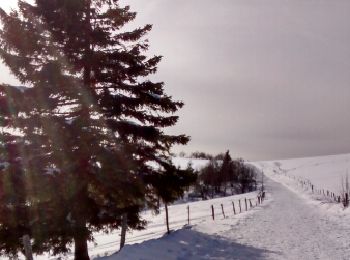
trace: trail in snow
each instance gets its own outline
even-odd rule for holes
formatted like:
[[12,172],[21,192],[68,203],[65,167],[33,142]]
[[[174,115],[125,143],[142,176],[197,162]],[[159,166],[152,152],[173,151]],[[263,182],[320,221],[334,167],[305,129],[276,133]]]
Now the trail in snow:
[[258,248],[269,250],[264,259],[321,259],[328,260],[333,259],[337,260],[350,258],[350,230],[335,222],[331,219],[318,208],[308,203],[297,195],[280,184],[268,179],[267,185],[272,194],[274,201],[267,205],[265,209],[253,215],[249,216],[231,229],[221,234],[225,237],[229,238],[234,237],[236,242]]
[[138,245],[129,246],[119,254],[106,258],[110,260],[124,259],[133,260],[167,259],[172,260],[193,259],[245,259],[249,260],[260,259],[305,259],[338,260],[350,258],[350,230],[331,219],[321,210],[278,183],[268,179],[266,183],[267,189],[273,199],[261,210],[257,210],[253,213],[249,213],[243,218],[239,220],[232,218],[214,222],[207,221],[196,226],[191,230],[180,230],[169,236],[159,239],[148,241]]

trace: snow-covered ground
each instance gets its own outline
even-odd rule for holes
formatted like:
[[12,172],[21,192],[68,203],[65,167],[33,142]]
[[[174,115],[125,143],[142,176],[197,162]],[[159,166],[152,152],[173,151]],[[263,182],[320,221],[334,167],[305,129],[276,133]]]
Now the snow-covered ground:
[[[301,196],[309,202],[331,213],[336,217],[345,218],[350,222],[350,208],[345,209],[341,203],[335,202],[342,193],[342,181],[348,173],[350,166],[350,154],[342,154],[340,155],[335,155],[304,158],[300,158],[285,160],[252,163],[268,176],[276,181],[280,182],[288,188]],[[309,182],[313,185],[314,191],[309,184]],[[333,192],[335,196],[332,196]]]
[[101,259],[108,260],[119,260],[123,259],[134,260],[151,260],[155,259],[184,260],[211,259],[253,260],[260,259],[293,260],[298,259],[313,260],[311,259],[334,260],[349,259],[350,255],[350,228],[343,222],[339,222],[332,218],[327,212],[312,204],[294,192],[279,183],[267,178],[265,184],[268,191],[267,203],[244,214],[235,217],[231,215],[226,219],[221,219],[214,222],[208,219],[199,223],[191,228],[177,231],[168,236],[147,241],[140,244],[128,245],[121,252]]
[[[252,250],[250,247],[234,243],[220,235],[227,232],[241,221],[257,212],[263,208],[261,206],[255,207],[247,211],[240,214],[234,215],[231,203],[232,198],[226,198],[226,219],[220,214],[214,221],[209,217],[203,218],[194,225],[177,231],[158,239],[153,239],[140,244],[128,245],[119,253],[101,259],[110,260],[119,260],[123,259],[138,260],[147,260],[162,259],[171,260],[204,259],[231,259],[230,257],[234,256],[247,257],[243,259],[257,259],[253,257],[263,250]],[[205,204],[210,205],[210,200]]]
[[[199,230],[205,229],[208,230],[226,229],[226,224],[236,222],[241,218],[261,207],[256,207],[257,192],[254,192],[245,194],[232,196],[222,198],[218,198],[211,200],[194,202],[169,206],[170,228],[174,231],[184,228],[187,224],[187,206],[189,206],[190,212],[190,226],[194,226],[199,225]],[[150,211],[145,211],[142,215],[144,219],[148,221],[147,229],[140,231],[134,231],[127,234],[126,242],[128,245],[123,251],[129,251],[133,252],[135,250],[130,245],[137,244],[138,251],[149,247],[149,243],[158,243],[156,239],[163,237],[166,233],[165,216],[164,209],[161,209],[161,213],[156,215]],[[109,234],[95,234],[95,243],[89,243],[89,251],[91,259],[110,255],[119,250],[120,232],[113,232]],[[185,229],[179,232],[174,232],[170,237],[166,236],[160,240],[162,241],[172,240],[172,237],[185,236],[193,232],[197,232],[195,227],[191,229]],[[250,208],[248,199],[248,212],[245,211],[244,198],[251,199],[254,208]],[[145,258],[133,258],[136,259],[173,259],[160,257],[154,258],[150,255]],[[40,256],[35,259],[59,259],[56,257]],[[123,256],[123,254],[118,255],[118,259],[134,259],[130,256]],[[211,205],[214,205],[215,221],[212,220],[211,209]],[[228,219],[224,219],[221,208],[221,204],[223,204],[225,214]],[[241,200],[242,213],[239,215],[239,200]],[[234,215],[232,201],[234,202],[237,215]],[[67,256],[67,259],[73,259],[73,254]],[[158,246],[162,247],[161,242]],[[182,243],[180,239],[179,241],[180,245]],[[213,242],[216,239],[212,238]]]
[[336,155],[304,158],[300,158],[285,160],[264,162],[254,163],[260,168],[264,170],[266,174],[271,175],[275,169],[275,173],[283,173],[289,176],[302,177],[300,178],[308,179],[316,186],[322,189],[328,190],[339,194],[341,191],[341,180],[348,172],[350,168],[350,154],[343,154],[341,155]]
[[[190,225],[195,225],[203,223],[208,224],[210,226],[216,223],[212,221],[211,210],[211,205],[214,205],[215,218],[217,222],[223,219],[221,204],[223,204],[226,217],[234,215],[233,210],[232,201],[234,201],[237,213],[239,212],[239,200],[241,200],[242,211],[245,212],[244,198],[251,199],[255,207],[257,194],[254,192],[251,193],[204,201],[194,202],[169,206],[170,228],[173,230],[183,229],[187,224],[187,205],[190,209]],[[165,220],[165,213],[163,209],[161,209],[161,214],[156,215],[149,211],[146,211],[143,216],[149,223],[146,230],[140,231],[136,231],[127,234],[126,244],[132,244],[139,243],[147,240],[159,238],[165,235],[166,231]],[[93,256],[109,254],[116,252],[119,247],[119,233],[112,235],[97,235],[96,244],[90,246],[90,255]],[[237,219],[242,216],[238,214],[235,218]],[[158,259],[168,259],[166,258],[155,258]],[[130,259],[128,258],[119,258],[122,259]],[[250,208],[248,203],[248,209]]]
[[[120,255],[118,253],[118,259],[133,259],[130,255],[123,256],[124,252],[135,251],[132,245],[136,243],[137,252],[142,251],[144,247],[149,248],[153,247],[148,245],[155,243],[157,247],[163,247],[162,243],[167,241],[172,242],[174,237],[179,241],[179,245],[185,245],[187,240],[194,234],[201,234],[200,232],[207,231],[212,233],[215,231],[226,230],[226,225],[237,223],[237,221],[252,213],[261,207],[256,207],[257,197],[257,192],[250,193],[203,201],[199,201],[173,205],[169,206],[170,227],[174,232],[169,236],[164,236],[166,232],[165,217],[164,209],[162,207],[160,214],[155,214],[150,211],[143,212],[142,217],[149,222],[145,230],[128,232],[126,240],[127,245]],[[119,250],[120,234],[119,230],[108,234],[99,233],[95,235],[95,242],[89,244],[89,249],[90,257],[99,259],[115,253]],[[208,160],[175,157],[173,161],[175,165],[181,168],[186,168],[190,161],[194,169],[198,170],[207,164]],[[203,233],[199,240],[197,244],[201,247],[201,242],[205,243],[213,243],[218,239]],[[155,257],[151,254],[144,259],[147,259],[173,259],[163,256]],[[59,259],[55,257],[46,256],[36,256],[37,260],[52,259]],[[187,209],[188,205],[190,210],[190,229],[187,225]],[[215,214],[215,221],[212,220],[211,209],[212,204],[214,206]],[[221,203],[224,207],[224,211],[227,218],[224,220],[221,207]],[[247,198],[248,208],[248,212],[245,211],[245,206],[244,199]],[[66,259],[73,259],[73,253],[66,256]],[[236,215],[234,215],[232,201],[235,205]],[[250,208],[249,198],[250,198],[254,208]],[[242,213],[240,213],[239,206],[239,200],[241,204]],[[182,247],[172,249],[174,253]],[[143,259],[135,257],[134,259]]]
[[[316,259],[327,260],[350,259],[350,211],[322,195],[313,193],[307,185],[302,186],[298,180],[310,180],[318,188],[327,189],[335,192],[339,191],[341,184],[341,177],[346,174],[350,159],[350,154],[263,162],[251,163],[265,173],[264,183],[267,193],[267,199],[263,205],[255,206],[256,193],[246,194],[170,206],[170,225],[173,232],[169,235],[165,235],[166,229],[165,223],[164,210],[158,216],[146,210],[143,215],[149,223],[147,230],[128,233],[126,246],[121,252],[117,253],[119,246],[119,232],[108,234],[95,234],[96,242],[89,245],[90,256],[95,259],[112,260],[126,259],[131,260],[143,260],[164,259],[169,260],[224,259],[244,259],[248,260],[263,259]],[[241,214],[234,215],[232,205],[234,200],[236,212],[239,212],[238,201],[246,197],[251,198],[255,207],[245,212],[243,202]],[[177,158],[175,163],[181,167],[186,167],[188,160]],[[206,164],[203,160],[193,161],[194,167]],[[187,227],[187,206],[189,206],[191,223]],[[211,204],[215,209],[215,222],[211,216]],[[224,207],[226,218],[221,213],[221,203]],[[43,256],[35,259],[56,259]]]
[[330,201],[322,195],[313,194],[312,191],[301,185],[298,180],[310,180],[316,187],[336,192],[340,190],[341,178],[346,172],[349,165],[350,155],[337,155],[320,157],[295,159],[279,161],[251,163],[266,173],[265,184],[268,194],[268,203],[253,210],[248,213],[213,222],[208,218],[199,222],[190,229],[183,229],[161,238],[146,241],[140,244],[128,245],[119,253],[102,259],[113,260],[125,259],[136,260],[167,259],[251,259],[322,259],[327,260],[350,259],[350,237],[349,212],[336,203]]

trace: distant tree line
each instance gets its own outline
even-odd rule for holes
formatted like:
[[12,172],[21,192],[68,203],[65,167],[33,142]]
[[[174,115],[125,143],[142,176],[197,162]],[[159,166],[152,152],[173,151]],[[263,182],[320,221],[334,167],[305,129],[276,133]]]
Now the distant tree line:
[[216,160],[223,160],[225,155],[225,153],[220,153],[216,155],[215,155],[201,151],[196,151],[191,153],[187,155],[186,153],[182,151],[178,155],[181,157],[186,157],[199,159]]
[[254,168],[244,163],[243,159],[238,159],[232,160],[232,159],[228,150],[227,152],[223,154],[223,159],[217,159],[221,157],[212,158],[205,167],[198,172],[198,178],[195,187],[195,193],[200,195],[203,199],[212,198],[216,196],[225,196],[229,194],[231,195],[239,193],[244,193],[253,191],[257,189],[257,175]]

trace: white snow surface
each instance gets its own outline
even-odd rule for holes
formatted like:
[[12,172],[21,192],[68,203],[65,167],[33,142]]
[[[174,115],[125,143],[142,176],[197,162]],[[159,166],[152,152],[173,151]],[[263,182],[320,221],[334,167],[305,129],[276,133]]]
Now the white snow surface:
[[[170,206],[169,211],[170,219],[172,223],[171,228],[176,231],[169,235],[165,235],[164,213],[159,216],[153,216],[152,221],[148,228],[148,241],[137,243],[144,239],[133,239],[129,237],[129,242],[137,244],[128,245],[120,252],[111,256],[101,258],[111,260],[122,259],[200,259],[213,250],[213,246],[217,245],[219,248],[215,249],[220,255],[224,256],[228,253],[223,251],[230,243],[220,238],[219,233],[226,231],[228,227],[234,225],[246,217],[261,209],[261,206],[256,206],[256,202],[257,192],[250,193],[209,200]],[[190,208],[190,226],[187,225],[187,204]],[[211,215],[211,205],[214,205],[215,215],[214,222]],[[245,211],[244,197],[248,199],[248,211]],[[242,213],[239,213],[239,200],[241,200],[241,205]],[[235,204],[236,215],[234,214],[233,209],[232,200]],[[222,213],[221,204],[224,206],[225,218]],[[250,208],[249,199],[252,201],[253,208]],[[230,252],[233,253],[233,247]]]
[[341,180],[348,172],[350,168],[350,154],[342,154],[340,155],[335,155],[292,159],[275,161],[261,162],[255,163],[253,164],[266,171],[267,174],[274,170],[277,172],[282,170],[284,174],[310,180],[316,187],[337,193],[341,193]]
[[[312,193],[310,189],[300,184],[299,180],[309,180],[321,188],[335,191],[340,184],[340,176],[345,173],[349,164],[350,155],[341,155],[251,163],[265,173],[264,183],[267,193],[267,199],[263,205],[255,206],[256,193],[252,193],[170,206],[170,225],[173,232],[169,235],[165,235],[166,230],[164,218],[164,209],[158,216],[149,211],[144,211],[143,216],[149,222],[148,229],[141,231],[135,231],[127,234],[127,244],[124,249],[118,252],[119,244],[119,232],[114,232],[110,234],[95,234],[96,242],[89,244],[89,251],[92,259],[115,260],[125,259],[132,260],[148,260],[163,259],[167,260],[224,259],[285,259],[289,260],[302,259],[308,260],[313,259],[327,260],[350,259],[350,211],[322,195]],[[238,200],[245,197],[252,198],[255,207],[246,212],[242,203],[243,213],[234,215],[231,201],[235,202],[236,211],[238,211]],[[178,165],[186,168],[188,159],[178,159]],[[187,205],[190,205],[190,212],[191,224],[187,227]],[[215,222],[211,219],[210,205],[215,207]],[[225,207],[226,219],[221,212],[221,203]],[[58,259],[53,257],[41,256],[35,259]],[[192,161],[195,167],[199,167],[196,162]],[[72,259],[72,255],[68,255],[66,259]],[[201,160],[198,164],[205,163]]]
[[[162,207],[161,212],[158,216],[150,211],[143,212],[142,217],[148,221],[147,230],[128,232],[126,240],[127,245],[120,254],[113,255],[119,249],[120,235],[120,231],[116,231],[109,234],[100,233],[95,235],[95,243],[89,243],[89,252],[92,259],[122,259],[188,259],[186,258],[177,258],[182,246],[186,245],[194,234],[203,234],[199,237],[198,248],[206,245],[201,245],[201,241],[204,243],[216,243],[217,237],[210,237],[213,233],[226,230],[228,226],[232,225],[248,215],[260,209],[261,207],[256,207],[256,202],[257,192],[250,193],[203,201],[192,202],[184,204],[180,204],[169,206],[170,229],[174,231],[170,236],[166,236],[165,213]],[[251,209],[248,201],[248,211],[245,210],[244,198],[251,199],[252,203],[255,207]],[[36,259],[60,259],[57,257],[46,256],[37,256]],[[187,205],[190,209],[190,226],[187,225]],[[168,248],[174,254],[169,258],[166,257],[167,252],[161,251]],[[215,221],[212,220],[211,211],[211,205],[213,205],[215,210]],[[221,207],[223,203],[225,214],[228,219],[223,218]],[[61,259],[73,259],[73,253],[72,253]],[[234,215],[233,210],[232,201],[234,201],[237,215]],[[241,200],[242,213],[239,214],[239,200]],[[155,252],[144,251],[145,247]],[[222,242],[221,247],[229,244]],[[163,243],[171,243],[166,247]],[[209,234],[200,233],[204,231]],[[112,254],[113,256],[105,257]],[[156,250],[159,253],[155,254]]]
[[197,223],[190,229],[183,229],[161,238],[149,240],[139,244],[128,245],[120,252],[108,257],[103,258],[108,260],[131,259],[129,260],[174,259],[265,259],[322,259],[327,260],[350,259],[350,227],[349,210],[344,210],[341,205],[330,200],[324,196],[314,194],[305,186],[301,186],[299,181],[309,180],[320,189],[328,189],[336,192],[339,188],[341,176],[345,174],[349,165],[350,155],[328,156],[265,162],[256,162],[251,164],[265,172],[265,184],[268,196],[267,202],[262,207],[258,207],[247,213],[240,215],[231,215],[226,219],[217,220],[214,222],[209,218]]
[[188,166],[189,162],[195,170],[199,170],[208,164],[209,161],[205,159],[192,158],[174,157],[173,156],[172,162],[173,162],[175,166],[182,168],[180,169],[184,169]]

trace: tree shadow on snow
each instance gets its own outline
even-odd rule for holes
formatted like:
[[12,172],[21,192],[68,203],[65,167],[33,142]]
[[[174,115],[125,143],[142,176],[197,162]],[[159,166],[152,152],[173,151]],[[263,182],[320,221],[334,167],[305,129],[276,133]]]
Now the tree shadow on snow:
[[172,260],[186,260],[209,259],[248,260],[253,260],[266,259],[269,255],[278,253],[263,249],[256,248],[240,244],[233,241],[227,240],[218,236],[205,234],[191,229],[183,229],[174,232],[168,235],[158,239],[149,240],[139,244],[128,245],[119,253],[99,259],[110,260],[119,260],[123,259],[134,260],[153,260],[157,259]]

